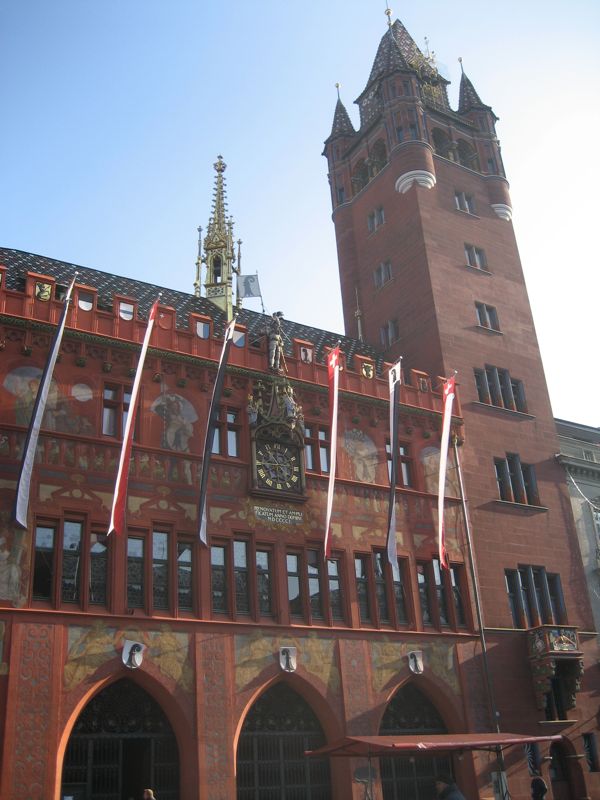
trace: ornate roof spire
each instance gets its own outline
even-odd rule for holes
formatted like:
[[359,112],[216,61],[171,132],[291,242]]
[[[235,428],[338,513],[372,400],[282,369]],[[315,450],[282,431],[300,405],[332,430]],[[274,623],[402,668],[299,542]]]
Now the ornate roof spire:
[[205,288],[207,297],[226,312],[228,319],[232,318],[232,285],[236,259],[233,235],[233,219],[227,216],[227,205],[224,173],[227,167],[220,154],[213,166],[216,173],[213,194],[212,212],[208,223],[206,235],[202,244],[200,228],[199,252],[197,264],[197,277],[194,285],[196,294],[199,295],[200,277],[200,264],[204,263],[206,267]]

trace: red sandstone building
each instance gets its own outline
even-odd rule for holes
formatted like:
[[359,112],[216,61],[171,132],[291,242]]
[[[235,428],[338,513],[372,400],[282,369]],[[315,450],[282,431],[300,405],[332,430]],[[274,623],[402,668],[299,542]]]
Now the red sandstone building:
[[[13,525],[10,511],[32,405],[73,264],[0,248],[0,547],[0,692],[5,711],[2,727],[0,796],[9,800],[128,800],[151,784],[161,800],[362,798],[367,767],[372,766],[376,798],[430,798],[435,773],[452,771],[467,797],[493,798],[498,759],[481,744],[492,733],[494,742],[529,738],[505,750],[504,767],[513,800],[529,797],[530,768],[539,766],[556,800],[600,796],[596,746],[598,648],[564,477],[553,456],[559,450],[511,221],[510,199],[495,135],[495,117],[463,75],[457,113],[448,104],[445,82],[397,21],[382,39],[367,85],[358,100],[362,122],[356,132],[340,101],[326,145],[345,315],[332,558],[323,559],[323,532],[330,445],[325,357],[338,335],[283,321],[284,356],[279,370],[269,369],[267,318],[242,309],[230,357],[211,463],[208,497],[208,548],[197,540],[198,479],[211,390],[221,349],[234,261],[230,227],[224,217],[223,163],[218,160],[215,205],[204,247],[207,298],[164,290],[145,368],[129,485],[126,537],[106,536],[123,426],[147,316],[158,287],[80,267],[37,453],[27,531]],[[436,557],[437,493],[441,411],[440,377],[458,370],[460,397],[453,422],[462,458],[484,627],[481,635],[455,465],[447,480],[446,521],[451,569],[442,571]],[[385,562],[389,446],[387,369],[401,354],[404,358],[397,521],[398,569]],[[379,750],[393,742],[409,749],[401,757],[304,757],[304,751],[338,744],[343,737],[376,737]],[[128,650],[141,644],[141,664]],[[424,740],[439,748],[424,753]]]

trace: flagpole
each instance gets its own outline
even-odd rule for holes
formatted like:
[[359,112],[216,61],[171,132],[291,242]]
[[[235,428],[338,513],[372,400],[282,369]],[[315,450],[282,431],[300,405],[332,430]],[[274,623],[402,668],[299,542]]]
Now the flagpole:
[[[483,666],[489,705],[496,733],[500,733],[499,713],[497,709],[492,679],[490,674],[480,594],[476,571],[470,523],[467,507],[461,464],[458,449],[458,437],[454,435],[452,440],[459,483],[460,497],[463,516],[469,561],[469,568],[473,586],[477,619],[482,655]],[[496,752],[500,772],[504,773],[505,767],[502,749],[499,745]],[[500,780],[503,800],[510,800],[510,794],[502,776]]]

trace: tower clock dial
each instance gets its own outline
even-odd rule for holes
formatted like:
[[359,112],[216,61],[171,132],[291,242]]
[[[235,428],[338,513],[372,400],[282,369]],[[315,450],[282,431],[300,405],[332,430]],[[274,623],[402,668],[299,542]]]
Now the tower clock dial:
[[292,445],[273,441],[261,441],[256,443],[256,470],[258,487],[275,491],[299,492],[301,488],[300,456],[298,448]]

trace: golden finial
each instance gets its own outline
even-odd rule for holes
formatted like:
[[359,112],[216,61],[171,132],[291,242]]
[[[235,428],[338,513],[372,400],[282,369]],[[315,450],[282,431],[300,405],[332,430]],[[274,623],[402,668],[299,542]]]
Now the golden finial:
[[335,85],[337,92],[338,100],[340,100],[340,87],[342,85],[338,82],[336,82]]
[[225,171],[226,167],[227,166],[223,160],[223,159],[222,155],[218,155],[217,158],[217,162],[214,163],[214,168],[217,173],[222,173]]
[[387,24],[390,29],[392,26],[391,18],[392,14],[392,9],[390,8],[388,3],[386,1],[386,9],[385,14],[388,18]]
[[464,74],[463,61],[462,57],[459,57],[458,60],[460,64],[461,68],[461,73]]

